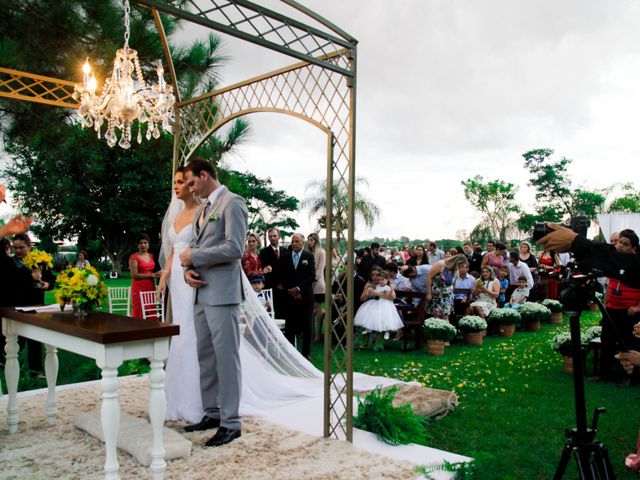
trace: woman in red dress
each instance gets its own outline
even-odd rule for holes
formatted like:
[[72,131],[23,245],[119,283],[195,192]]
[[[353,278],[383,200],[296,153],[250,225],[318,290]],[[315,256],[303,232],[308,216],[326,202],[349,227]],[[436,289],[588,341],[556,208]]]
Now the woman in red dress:
[[138,251],[130,256],[129,260],[129,264],[132,280],[131,288],[132,306],[132,317],[143,319],[143,315],[140,296],[140,292],[151,291],[155,291],[154,279],[160,276],[160,272],[154,273],[155,266],[155,262],[152,254],[148,252],[149,246],[149,236],[143,233],[139,235],[137,243]]
[[[556,268],[560,265],[560,260],[558,255],[555,251],[551,251],[544,249],[541,254],[538,260],[538,263],[541,270],[547,273],[553,273]],[[556,300],[558,297],[558,289],[559,283],[558,279],[541,276],[540,283],[542,298],[546,298]]]
[[249,233],[247,236],[247,241],[244,253],[241,260],[241,263],[243,270],[247,277],[254,275],[262,275],[271,272],[271,267],[269,266],[262,268],[260,258],[258,252],[258,248],[261,246],[260,241],[257,235],[253,233]]

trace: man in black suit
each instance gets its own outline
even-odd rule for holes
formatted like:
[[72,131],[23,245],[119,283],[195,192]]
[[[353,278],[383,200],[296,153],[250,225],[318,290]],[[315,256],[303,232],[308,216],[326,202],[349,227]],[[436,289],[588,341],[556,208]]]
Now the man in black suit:
[[280,240],[279,232],[277,228],[270,228],[267,232],[269,244],[260,251],[259,256],[262,268],[269,266],[272,268],[271,272],[265,274],[264,288],[273,290],[273,308],[277,318],[283,318],[287,298],[283,290],[276,288],[282,283],[281,278],[281,274],[279,260],[288,251],[283,247],[279,246]]
[[293,234],[291,241],[291,251],[280,256],[279,264],[281,275],[281,285],[286,293],[285,336],[294,345],[296,335],[302,334],[302,353],[306,358],[310,358],[310,347],[312,331],[312,319],[314,300],[312,285],[315,280],[315,267],[313,253],[303,250],[304,242],[304,236],[300,234]]

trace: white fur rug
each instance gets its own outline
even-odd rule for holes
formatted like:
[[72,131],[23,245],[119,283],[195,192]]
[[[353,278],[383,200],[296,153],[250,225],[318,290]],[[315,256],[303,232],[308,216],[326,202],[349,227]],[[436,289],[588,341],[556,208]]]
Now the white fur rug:
[[[212,479],[292,480],[385,479],[416,479],[415,465],[364,452],[345,442],[330,440],[291,430],[257,418],[246,418],[243,425],[242,438],[222,447],[208,448],[202,446],[215,431],[189,433],[182,432],[183,423],[169,422],[165,425],[174,429],[193,443],[192,456],[168,462],[165,479]],[[7,396],[0,398],[0,479],[50,480],[55,479],[97,479],[103,477],[104,447],[101,441],[74,427],[72,420],[76,413],[95,410],[99,406],[101,393],[98,383],[80,388],[67,389],[56,392],[58,419],[55,425],[47,425],[45,412],[46,394],[19,397],[20,420],[18,434],[8,435],[6,420]],[[148,383],[146,378],[127,377],[121,380],[119,392],[122,411],[147,419]],[[118,451],[121,479],[151,478],[149,471],[128,454]]]

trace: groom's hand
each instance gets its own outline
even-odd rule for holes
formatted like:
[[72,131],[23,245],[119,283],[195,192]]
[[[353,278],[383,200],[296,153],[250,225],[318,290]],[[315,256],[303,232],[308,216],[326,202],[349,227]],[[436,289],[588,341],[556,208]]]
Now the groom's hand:
[[190,269],[184,272],[184,276],[186,283],[190,286],[194,288],[199,288],[207,285],[207,282],[199,278],[200,276],[196,270]]
[[179,257],[181,265],[181,266],[186,267],[190,266],[192,263],[191,259],[192,253],[192,249],[190,248],[186,248],[185,250],[180,253]]

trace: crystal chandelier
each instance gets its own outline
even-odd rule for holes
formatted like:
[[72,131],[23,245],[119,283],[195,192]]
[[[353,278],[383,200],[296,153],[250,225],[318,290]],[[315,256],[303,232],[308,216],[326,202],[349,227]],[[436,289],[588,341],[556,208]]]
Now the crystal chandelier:
[[[150,86],[144,81],[136,50],[129,49],[129,17],[130,11],[129,0],[124,1],[125,37],[124,47],[117,51],[113,66],[111,77],[106,79],[102,93],[97,95],[97,82],[87,58],[83,67],[83,84],[75,86],[74,98],[80,101],[78,112],[81,124],[84,128],[93,126],[99,138],[101,137],[101,128],[105,121],[107,125],[105,139],[111,148],[117,144],[125,150],[131,146],[131,127],[134,120],[139,120],[137,136],[138,143],[142,142],[141,124],[147,123],[146,134],[147,141],[152,136],[157,139],[160,135],[160,124],[166,131],[170,131],[175,99],[172,90],[172,86],[166,83],[163,76],[164,72],[160,60],[157,65],[158,82]],[[115,131],[120,130],[119,142]]]

